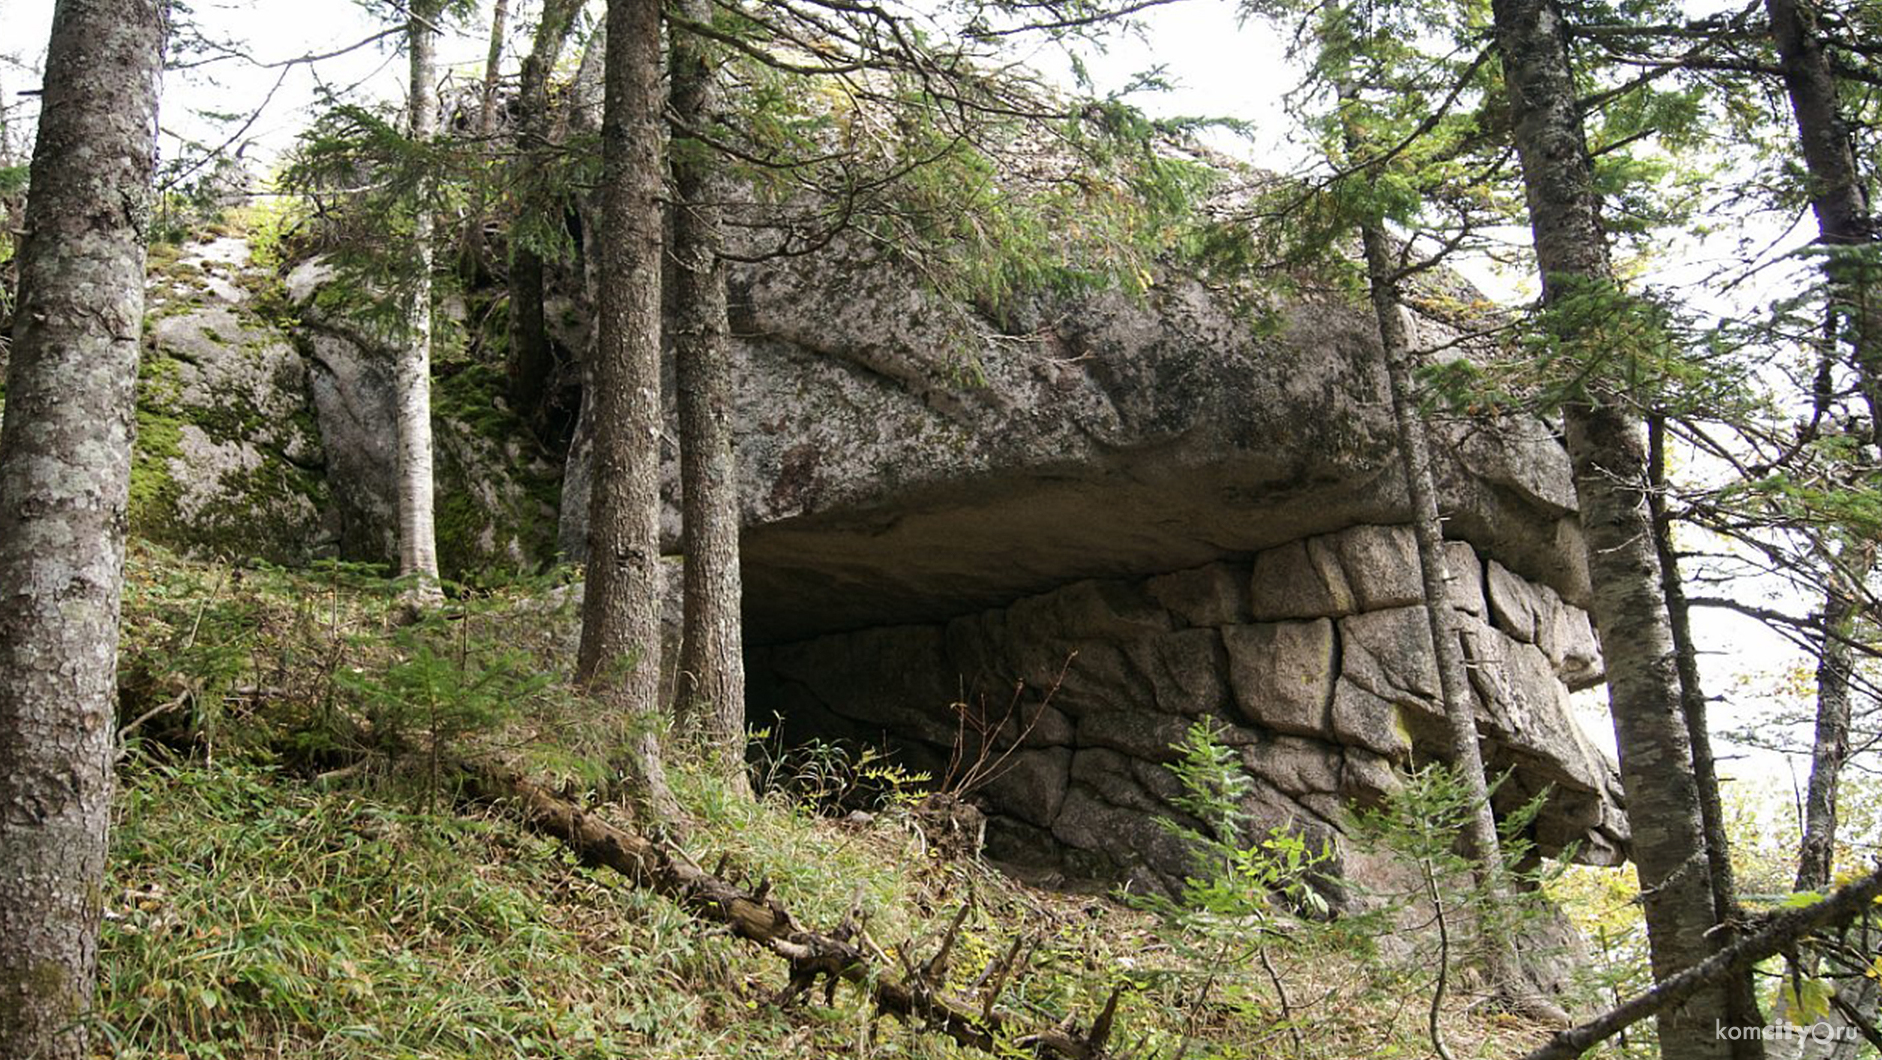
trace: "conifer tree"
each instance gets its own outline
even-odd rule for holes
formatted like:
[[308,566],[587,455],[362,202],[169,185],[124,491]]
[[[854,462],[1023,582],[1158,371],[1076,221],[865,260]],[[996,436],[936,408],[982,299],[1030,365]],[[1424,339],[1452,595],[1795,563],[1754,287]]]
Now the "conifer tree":
[[[1550,338],[1590,368],[1581,392],[1564,403],[1563,415],[1594,590],[1591,611],[1602,642],[1655,976],[1664,979],[1705,959],[1715,916],[1690,739],[1680,708],[1681,686],[1647,494],[1650,487],[1645,432],[1623,389],[1622,376],[1602,363],[1627,356],[1614,342],[1638,341],[1637,306],[1623,291],[1613,272],[1569,54],[1567,25],[1554,0],[1495,0],[1493,15],[1515,145],[1521,165]],[[1713,1032],[1729,1015],[1724,991],[1712,989],[1660,1018],[1660,1042],[1668,1060],[1696,1060],[1732,1056],[1731,1043]]]
[[603,169],[601,226],[595,252],[599,270],[598,336],[590,372],[594,463],[589,505],[587,563],[577,677],[620,718],[628,777],[658,820],[675,821],[679,810],[665,781],[657,728],[660,682],[660,611],[664,576],[659,537],[660,495],[662,284],[661,146],[665,98],[661,74],[660,0],[609,0],[602,137]]
[[[727,312],[723,209],[731,194],[721,160],[704,141],[718,122],[721,90],[711,41],[677,28],[670,30],[673,132],[671,154],[675,189],[673,271],[674,348],[680,445],[684,571],[683,624],[677,693],[680,718],[698,729],[739,787],[744,786],[745,697],[738,537],[741,513],[733,435],[734,389]],[[681,0],[678,10],[694,24],[712,21],[711,0]]]
[[94,986],[112,789],[119,612],[136,383],[144,300],[144,247],[150,214],[157,94],[167,5],[159,0],[61,0],[54,14],[19,260],[20,290],[0,436],[0,764],[0,1056],[57,1060],[89,1058],[86,1021]]

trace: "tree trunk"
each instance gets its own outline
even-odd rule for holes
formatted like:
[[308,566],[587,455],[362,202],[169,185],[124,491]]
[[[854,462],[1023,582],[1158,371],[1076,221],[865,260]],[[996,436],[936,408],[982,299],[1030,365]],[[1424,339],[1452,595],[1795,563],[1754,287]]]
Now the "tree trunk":
[[[1809,0],[1766,0],[1765,4],[1798,131],[1799,145],[1809,179],[1812,208],[1819,227],[1818,243],[1833,248],[1873,245],[1879,239],[1854,151],[1855,137],[1841,113],[1837,80],[1818,33],[1817,13]],[[1882,447],[1882,298],[1877,297],[1874,267],[1846,257],[1831,259],[1825,267],[1834,306],[1847,323],[1860,389],[1868,406],[1871,444]]]
[[[399,576],[415,579],[410,601],[423,605],[441,600],[434,522],[433,454],[430,411],[431,279],[434,245],[434,220],[431,211],[431,179],[425,179],[418,187],[413,226],[414,283],[407,311],[405,344],[395,370],[398,460]],[[437,102],[435,94],[435,39],[441,2],[431,0],[412,5],[409,26],[410,77],[409,130],[414,145],[425,145],[435,133]]]
[[[1691,633],[1689,611],[1672,536],[1672,521],[1666,509],[1665,424],[1656,414],[1649,422],[1649,506],[1679,678],[1681,711],[1690,744],[1716,924],[1711,934],[1714,949],[1724,949],[1735,941],[1744,918],[1738,899],[1715,760],[1710,741],[1707,702],[1698,667],[1698,650]],[[1764,1020],[1752,972],[1727,979],[1730,1025],[1745,1028],[1762,1028]],[[1733,1040],[1732,1055],[1740,1060],[1756,1060],[1766,1054],[1762,1039],[1742,1034]]]
[[497,86],[500,76],[503,45],[507,29],[509,0],[494,0],[491,22],[490,38],[481,90],[478,134],[486,150],[495,129],[495,108],[497,97]]
[[[675,351],[683,501],[684,609],[678,705],[681,720],[699,729],[732,778],[744,780],[745,682],[742,654],[738,476],[733,446],[733,373],[729,350],[722,208],[727,187],[709,146],[684,131],[709,128],[718,116],[718,78],[704,40],[683,31],[671,30],[672,110],[679,125],[674,132],[673,168],[678,195],[674,219]],[[682,0],[681,11],[691,21],[710,22],[711,0]]]
[[[1705,958],[1712,949],[1705,934],[1716,923],[1690,745],[1683,720],[1676,660],[1647,499],[1647,456],[1640,424],[1620,396],[1598,381],[1563,411],[1594,593],[1591,607],[1606,659],[1610,699],[1656,978],[1665,979]],[[1613,278],[1560,14],[1551,0],[1494,0],[1493,15],[1547,308],[1611,294],[1618,307],[1621,295]],[[1663,1055],[1671,1060],[1727,1057],[1731,1050],[1713,1031],[1728,1016],[1725,991],[1715,986],[1694,995],[1682,1008],[1659,1016]]]
[[[508,392],[513,411],[541,437],[547,432],[544,417],[549,385],[556,366],[544,316],[545,284],[543,258],[535,249],[512,241],[509,279],[511,347],[507,367]],[[521,180],[525,210],[543,208],[537,182],[543,153],[550,143],[550,112],[548,87],[567,37],[582,6],[581,0],[545,0],[530,52],[522,65],[518,101],[518,145],[524,171]]]
[[[488,49],[480,92],[479,113],[476,130],[479,151],[487,163],[494,157],[497,91],[508,18],[509,0],[494,0]],[[490,184],[488,180],[476,180],[473,189],[474,200],[469,221],[465,228],[461,268],[467,279],[474,282],[488,275],[483,266],[485,246],[485,220]]]
[[1840,774],[1849,754],[1853,652],[1847,639],[1854,633],[1859,601],[1852,585],[1868,575],[1873,563],[1875,543],[1850,540],[1833,562],[1826,591],[1816,672],[1817,704],[1810,775],[1807,792],[1795,890],[1820,890],[1828,886],[1833,875]]
[[671,819],[677,810],[665,783],[656,730],[659,696],[660,605],[663,576],[659,545],[660,494],[662,281],[661,144],[664,104],[661,81],[659,0],[609,0],[602,149],[603,157],[601,230],[594,241],[600,281],[596,345],[588,396],[593,447],[586,576],[577,678],[621,716],[629,775],[659,817]]
[[144,243],[150,208],[157,93],[167,5],[157,0],[63,0],[55,8],[19,263],[21,287],[0,438],[0,765],[0,1057],[73,1060],[90,1056],[84,1020],[94,989],[110,810],[121,574],[144,291]]
[[[1765,4],[1797,130],[1819,233],[1817,243],[1833,248],[1873,247],[1879,236],[1855,153],[1853,132],[1842,114],[1837,77],[1825,51],[1812,0],[1766,0]],[[1823,890],[1832,878],[1840,773],[1848,753],[1852,654],[1845,639],[1853,629],[1860,584],[1874,565],[1874,543],[1849,539],[1834,560],[1825,591],[1822,640],[1817,670],[1818,708],[1796,886],[1800,890]],[[1850,257],[1832,257],[1825,266],[1834,320],[1841,320],[1869,417],[1868,443],[1882,451],[1882,300],[1876,296],[1874,268]],[[1838,996],[1862,1017],[1873,1020],[1877,1011],[1877,984],[1846,963],[1826,959],[1824,971],[1851,975],[1840,981]],[[1855,1054],[1852,1045],[1811,1043],[1797,1051],[1806,1058]],[[1803,975],[1817,974],[1822,954],[1807,948],[1797,954]],[[1831,1026],[1846,1026],[1842,1012],[1833,1010],[1825,1019]]]

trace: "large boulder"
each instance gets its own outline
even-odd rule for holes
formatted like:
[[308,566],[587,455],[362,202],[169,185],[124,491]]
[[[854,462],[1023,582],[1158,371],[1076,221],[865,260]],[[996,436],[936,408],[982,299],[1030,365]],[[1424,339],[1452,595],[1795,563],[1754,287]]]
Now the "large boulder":
[[[316,262],[295,270],[284,287],[271,271],[250,265],[248,245],[238,237],[215,237],[152,249],[145,348],[140,374],[129,524],[137,535],[200,554],[263,558],[287,564],[324,556],[388,564],[396,557],[396,460],[389,343],[315,295],[335,288],[332,271]],[[553,558],[555,510],[561,469],[494,397],[500,381],[488,367],[442,359],[433,382],[436,513],[440,559],[447,575],[537,567]]]
[[141,537],[207,554],[263,557],[280,563],[304,560],[332,536],[327,453],[309,398],[306,366],[289,338],[256,305],[246,243],[237,237],[151,248],[144,351],[140,363],[129,517],[131,531]]
[[[1180,853],[1150,821],[1174,812],[1170,746],[1198,719],[1220,724],[1256,784],[1251,807],[1261,819],[1338,841],[1348,804],[1381,799],[1405,765],[1441,752],[1440,712],[1384,378],[1369,315],[1334,297],[1277,302],[1166,273],[1141,298],[1110,290],[1016,296],[996,311],[935,296],[901,264],[848,246],[808,257],[741,266],[733,274],[738,439],[754,718],[780,713],[787,733],[888,742],[945,778],[950,762],[999,761],[972,785],[992,813],[987,834],[997,854],[1069,874],[1173,879]],[[349,313],[330,269],[305,263],[272,298],[297,316],[290,343],[251,306],[237,265],[212,270],[160,314],[145,412],[198,426],[139,459],[163,461],[164,524],[186,539],[203,527],[280,527],[269,554],[390,557],[395,467],[388,345]],[[1434,423],[1453,580],[1446,602],[1464,617],[1486,759],[1511,773],[1500,804],[1549,793],[1532,835],[1541,849],[1608,863],[1624,855],[1628,835],[1612,768],[1576,727],[1566,696],[1602,679],[1567,459],[1544,424],[1516,419]],[[559,495],[565,548],[580,542],[581,446],[567,475],[504,407],[495,370],[444,355],[434,378],[441,550],[453,571],[534,566],[555,557]],[[677,548],[676,476],[668,466],[666,530]],[[270,473],[297,488],[261,490]]]

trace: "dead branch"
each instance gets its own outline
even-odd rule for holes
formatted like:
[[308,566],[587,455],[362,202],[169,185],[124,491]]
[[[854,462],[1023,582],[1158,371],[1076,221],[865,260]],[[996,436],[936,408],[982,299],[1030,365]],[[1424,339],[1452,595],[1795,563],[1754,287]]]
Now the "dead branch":
[[[943,995],[932,982],[900,981],[862,948],[862,932],[853,918],[827,935],[799,925],[775,898],[749,892],[704,869],[660,841],[628,831],[586,811],[506,765],[488,760],[459,760],[450,764],[465,781],[466,793],[479,801],[515,804],[528,826],[564,841],[588,864],[605,866],[679,904],[695,916],[728,927],[733,934],[788,961],[790,980],[781,997],[794,997],[809,990],[823,977],[828,992],[839,978],[866,990],[879,1011],[910,1022],[918,1019],[963,1045],[1002,1056],[1010,1045],[1066,1060],[1104,1060],[1118,999],[1115,991],[1088,1033],[1081,1033],[1071,1019],[1034,1035],[1021,1033],[1016,1016],[991,1004],[971,1007]],[[942,959],[959,925],[959,917],[938,957]]]
[[1557,1033],[1543,1046],[1527,1054],[1521,1060],[1572,1060],[1602,1041],[1641,1020],[1683,1002],[1701,990],[1765,958],[1791,948],[1801,937],[1825,927],[1845,923],[1866,912],[1882,893],[1882,863],[1868,875],[1840,889],[1823,900],[1773,916],[1756,931],[1747,934],[1705,960],[1665,980],[1635,998],[1586,1023]]

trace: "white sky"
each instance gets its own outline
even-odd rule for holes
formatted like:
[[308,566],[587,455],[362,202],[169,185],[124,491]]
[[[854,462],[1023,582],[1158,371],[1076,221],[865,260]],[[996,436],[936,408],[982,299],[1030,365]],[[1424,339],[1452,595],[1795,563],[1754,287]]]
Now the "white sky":
[[[1147,12],[1137,33],[1113,40],[1105,54],[1085,57],[1100,92],[1118,88],[1135,72],[1163,62],[1176,90],[1134,100],[1157,116],[1212,115],[1237,117],[1257,124],[1252,143],[1217,142],[1217,146],[1274,169],[1293,168],[1303,156],[1289,144],[1280,98],[1297,80],[1276,32],[1259,24],[1238,25],[1231,0],[1188,0]],[[386,28],[352,0],[195,0],[196,20],[237,41],[259,62],[270,63],[344,47]],[[248,156],[267,158],[286,148],[313,113],[319,84],[340,90],[362,82],[364,94],[394,100],[403,96],[404,62],[393,37],[345,56],[290,70],[242,141],[254,141]],[[1698,617],[1708,655],[1708,689],[1729,699],[1715,710],[1715,728],[1746,724],[1768,708],[1750,674],[1778,669],[1799,656],[1759,625],[1731,616],[1708,612]],[[166,154],[176,151],[178,136],[218,145],[235,129],[200,118],[198,111],[251,112],[268,97],[280,73],[232,60],[167,81],[162,110]],[[0,0],[0,83],[11,106],[29,84],[23,69],[38,67],[50,21],[51,0]],[[457,68],[457,77],[479,77],[487,43],[487,23],[458,26],[440,42],[440,65]],[[1788,766],[1770,755],[1727,763],[1727,772],[1788,778]],[[1472,279],[1495,294],[1510,298],[1515,288],[1480,269],[1468,269]],[[1068,70],[1062,57],[1043,48],[1032,57],[1047,72]],[[1586,727],[1611,752],[1612,730],[1599,721]],[[521,0],[511,20],[533,21],[536,3]],[[518,59],[512,53],[505,58],[512,72]],[[16,141],[29,130],[15,129]]]

